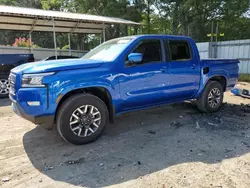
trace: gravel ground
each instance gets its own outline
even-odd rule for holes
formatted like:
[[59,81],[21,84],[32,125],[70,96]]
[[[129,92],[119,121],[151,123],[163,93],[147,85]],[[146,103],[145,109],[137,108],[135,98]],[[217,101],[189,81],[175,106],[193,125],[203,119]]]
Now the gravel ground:
[[[20,188],[33,187],[58,187],[62,188],[75,187],[145,187],[174,188],[178,187],[205,188],[232,188],[236,187],[245,188],[250,188],[250,100],[234,96],[227,92],[225,94],[224,105],[220,112],[211,114],[200,114],[192,103],[188,102],[131,113],[118,117],[116,123],[107,127],[104,134],[95,142],[87,145],[77,146],[64,142],[55,131],[47,131],[13,114],[8,99],[0,99],[0,187],[16,187]],[[241,83],[241,86],[250,88],[249,84]]]

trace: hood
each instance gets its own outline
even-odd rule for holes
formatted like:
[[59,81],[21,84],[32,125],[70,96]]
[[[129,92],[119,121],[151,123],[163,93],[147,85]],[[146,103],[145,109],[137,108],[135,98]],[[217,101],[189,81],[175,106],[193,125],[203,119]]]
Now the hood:
[[78,69],[93,68],[101,66],[104,63],[96,60],[75,59],[65,59],[63,60],[58,60],[44,61],[29,63],[18,66],[11,70],[12,72],[17,73],[21,73],[19,72],[26,73],[31,73],[29,74],[35,73],[54,72],[61,71]]

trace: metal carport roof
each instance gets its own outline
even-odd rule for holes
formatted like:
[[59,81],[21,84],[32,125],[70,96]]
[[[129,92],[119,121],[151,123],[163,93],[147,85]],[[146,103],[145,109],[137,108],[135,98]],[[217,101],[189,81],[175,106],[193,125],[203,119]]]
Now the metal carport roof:
[[108,25],[117,24],[121,24],[133,26],[139,26],[142,24],[118,18],[101,16],[82,14],[65,12],[53,11],[42,10],[40,9],[24,8],[0,5],[0,29],[20,30],[33,31],[53,31],[53,23],[55,27],[55,32],[65,32],[72,33],[70,32],[81,33],[87,33],[89,34],[102,33],[104,28]]
[[18,30],[29,31],[30,39],[32,42],[32,31],[44,31],[53,32],[53,36],[55,52],[56,59],[57,55],[56,32],[63,32],[68,33],[69,51],[71,55],[70,34],[73,33],[99,34],[103,35],[103,41],[105,41],[105,29],[108,25],[117,24],[121,24],[131,26],[141,27],[142,24],[131,21],[119,18],[100,16],[84,14],[72,13],[68,12],[50,11],[38,9],[26,8],[7,6],[0,5],[0,29],[11,30]]

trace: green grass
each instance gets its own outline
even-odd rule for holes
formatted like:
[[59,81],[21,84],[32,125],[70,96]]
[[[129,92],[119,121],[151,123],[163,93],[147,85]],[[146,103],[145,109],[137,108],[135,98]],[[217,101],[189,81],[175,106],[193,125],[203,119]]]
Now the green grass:
[[239,79],[239,81],[246,82],[250,82],[250,74],[240,74]]

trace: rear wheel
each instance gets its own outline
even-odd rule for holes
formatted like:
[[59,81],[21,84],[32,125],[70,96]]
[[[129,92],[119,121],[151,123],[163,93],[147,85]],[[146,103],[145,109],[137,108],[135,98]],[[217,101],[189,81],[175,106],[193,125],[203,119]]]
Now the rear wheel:
[[77,145],[86,144],[95,140],[99,137],[108,122],[108,111],[106,106],[104,102],[99,98],[93,95],[89,94],[80,94],[71,97],[64,102],[60,108],[57,117],[57,129],[62,138],[69,142]]
[[8,97],[9,93],[10,84],[9,83],[8,76],[6,75],[0,75],[0,98],[4,98]]
[[223,98],[224,92],[222,85],[219,82],[215,81],[209,81],[205,87],[201,96],[197,101],[197,105],[200,111],[205,112],[214,112],[218,111],[221,107],[223,102]]

